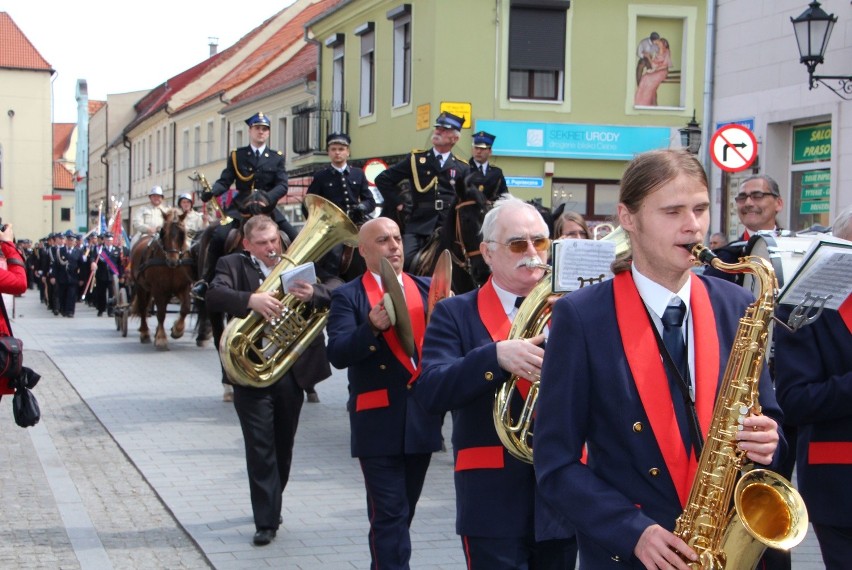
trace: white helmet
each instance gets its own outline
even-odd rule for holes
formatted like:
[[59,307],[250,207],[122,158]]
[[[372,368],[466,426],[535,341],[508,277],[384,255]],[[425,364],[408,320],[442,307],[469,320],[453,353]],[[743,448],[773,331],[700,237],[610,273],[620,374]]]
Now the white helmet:
[[159,186],[155,186],[149,191],[148,196],[156,195],[160,196],[164,196],[163,189]]
[[189,200],[191,204],[193,203],[193,199],[191,194],[189,193],[181,193],[178,197],[177,203],[180,204],[181,200],[185,200],[183,199]]

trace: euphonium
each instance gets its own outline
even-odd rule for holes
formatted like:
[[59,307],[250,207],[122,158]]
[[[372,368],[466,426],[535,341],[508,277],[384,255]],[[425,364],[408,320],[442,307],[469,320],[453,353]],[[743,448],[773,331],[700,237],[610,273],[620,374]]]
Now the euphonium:
[[[493,419],[498,436],[511,455],[522,461],[533,463],[533,435],[532,424],[538,395],[540,379],[520,379],[517,375],[513,375],[496,391],[493,412]],[[549,265],[530,263],[530,267],[543,267],[546,273],[522,303],[514,319],[507,339],[531,338],[542,333],[550,320],[554,297],[561,297],[564,293],[554,294],[550,274],[551,269]],[[626,232],[620,226],[602,239],[616,241],[616,254],[619,255],[628,249],[629,245]],[[529,389],[522,406],[517,414],[513,414],[511,404],[519,380],[529,382]]]
[[[777,282],[771,265],[764,259],[755,256],[741,257],[738,263],[725,264],[700,243],[690,249],[697,260],[729,273],[752,273],[756,282],[755,299],[740,321],[714,409],[711,425],[699,460],[696,474],[685,509],[677,521],[675,531],[699,556],[699,561],[689,565],[696,569],[754,569],[766,546],[786,550],[798,544],[804,538],[808,523],[807,513],[801,497],[788,481],[776,473],[761,468],[748,471],[737,481],[747,459],[745,453],[738,449],[736,438],[740,418],[752,411],[759,414],[758,387],[775,301]],[[735,508],[730,508],[732,495]]]
[[328,317],[328,309],[316,309],[282,290],[280,276],[283,271],[311,261],[317,261],[339,243],[355,244],[357,240],[357,229],[345,213],[326,199],[315,195],[307,195],[304,200],[308,210],[307,223],[256,292],[272,292],[284,305],[283,315],[271,324],[253,310],[247,317],[231,319],[224,331],[219,346],[220,358],[227,375],[234,382],[247,387],[266,387],[279,380],[323,329]]

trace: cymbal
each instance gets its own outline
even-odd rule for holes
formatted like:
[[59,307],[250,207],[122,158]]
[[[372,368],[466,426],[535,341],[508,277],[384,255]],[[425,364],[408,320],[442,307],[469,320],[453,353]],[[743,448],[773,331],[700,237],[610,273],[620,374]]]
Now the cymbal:
[[[413,356],[415,352],[415,346],[412,326],[403,291],[397,279],[397,275],[390,263],[386,258],[382,258],[381,263],[380,274],[386,294],[390,296],[392,310],[396,317],[393,326],[404,350],[408,356]],[[385,302],[386,311],[388,308],[386,297]]]
[[452,273],[453,269],[452,265],[451,252],[446,248],[438,257],[432,277],[430,288],[428,294],[428,302],[426,319],[428,323],[435,305],[440,301],[452,295],[451,287],[452,283]]

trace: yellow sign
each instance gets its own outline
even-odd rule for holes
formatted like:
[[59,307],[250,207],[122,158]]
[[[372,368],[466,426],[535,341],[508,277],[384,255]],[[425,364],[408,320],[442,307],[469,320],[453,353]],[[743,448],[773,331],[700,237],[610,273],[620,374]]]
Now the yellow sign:
[[420,130],[428,128],[431,126],[431,121],[430,117],[431,113],[431,104],[424,104],[418,106],[416,110],[416,130]]
[[464,122],[461,128],[471,128],[472,107],[471,103],[459,102],[441,102],[440,107],[440,112],[448,112],[464,119]]

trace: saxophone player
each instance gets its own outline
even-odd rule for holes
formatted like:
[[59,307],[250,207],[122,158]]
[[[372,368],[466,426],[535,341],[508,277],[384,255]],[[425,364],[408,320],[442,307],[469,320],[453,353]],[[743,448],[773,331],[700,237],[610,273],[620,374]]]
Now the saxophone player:
[[[252,542],[257,546],[265,546],[273,540],[281,523],[282,494],[289,478],[294,441],[304,397],[301,385],[315,383],[330,376],[331,372],[326,356],[323,336],[319,335],[278,382],[264,387],[233,386],[233,400],[243,433],[252,507],[256,531]],[[217,261],[215,275],[206,294],[210,310],[226,313],[231,317],[244,318],[254,311],[268,320],[273,320],[282,314],[283,303],[269,291],[256,291],[281,258],[282,248],[278,225],[268,216],[256,215],[244,224],[243,252],[226,255]],[[322,284],[299,282],[288,291],[303,302],[310,302],[317,306],[328,306],[332,289],[343,282],[335,277],[324,276],[318,264],[317,275],[325,278]]]
[[414,395],[433,413],[452,411],[457,515],[456,522],[468,568],[496,570],[555,569],[574,568],[576,555],[574,530],[552,517],[541,515],[532,465],[515,458],[502,444],[492,418],[496,390],[513,375],[525,378],[537,378],[542,364],[544,333],[526,340],[507,338],[520,304],[545,274],[540,265],[546,261],[550,243],[548,226],[534,206],[508,195],[497,200],[483,221],[480,250],[493,275],[481,289],[441,301],[435,307],[424,339],[423,369]]
[[[640,154],[629,164],[622,178],[617,215],[632,244],[629,256],[615,261],[615,279],[576,291],[555,302],[536,418],[534,463],[540,492],[547,504],[577,527],[580,564],[582,568],[689,568],[685,560],[696,561],[696,553],[672,531],[690,493],[701,445],[712,420],[714,403],[740,320],[753,299],[748,293],[728,282],[692,273],[693,257],[683,245],[702,242],[709,225],[709,197],[706,174],[697,159],[683,150],[661,150]],[[736,432],[737,445],[752,462],[772,466],[785,445],[778,429],[781,416],[765,366],[758,381],[763,414],[741,418],[742,430]],[[580,461],[585,447],[588,462]]]

